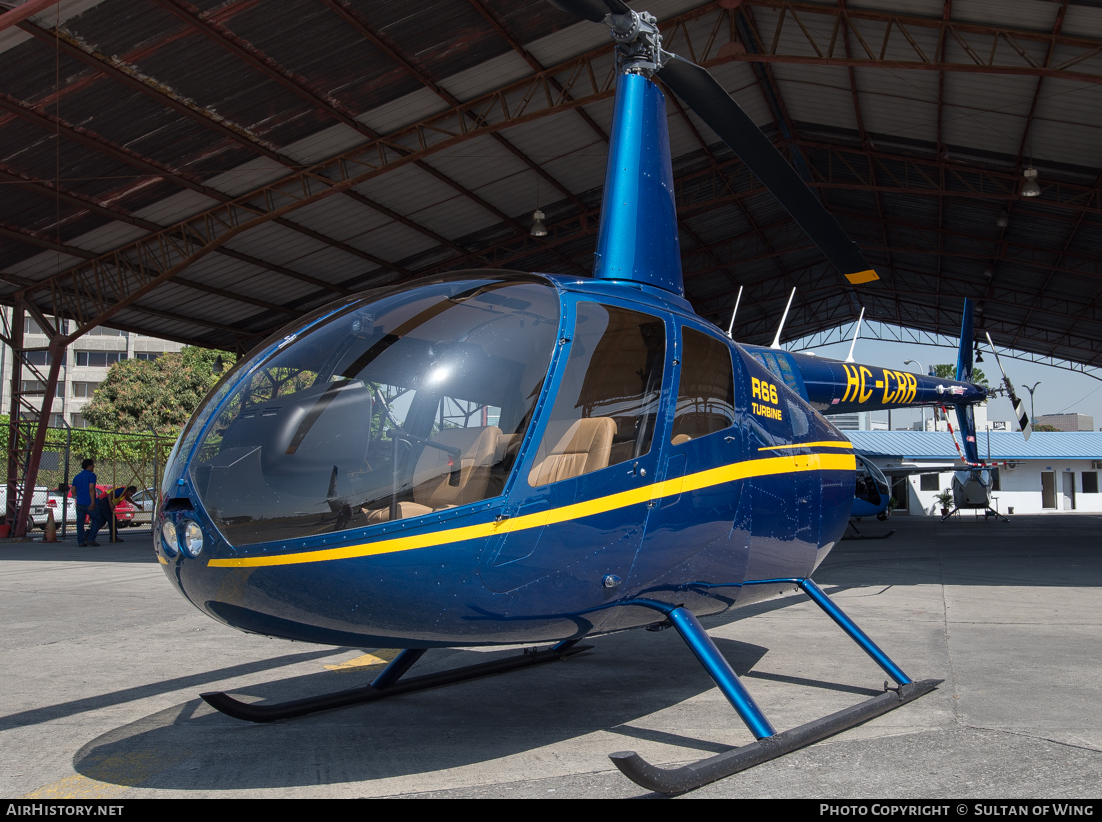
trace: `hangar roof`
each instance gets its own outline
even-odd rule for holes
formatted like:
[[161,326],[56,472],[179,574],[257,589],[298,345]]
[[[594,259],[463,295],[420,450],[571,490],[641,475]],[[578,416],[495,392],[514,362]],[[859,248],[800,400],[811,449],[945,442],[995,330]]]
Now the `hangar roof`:
[[[1019,432],[990,432],[990,460],[1026,459],[1102,459],[1102,432],[1034,432],[1027,443]],[[958,454],[949,432],[895,431],[852,431],[845,433],[860,453],[872,456],[894,457],[911,460],[919,459],[957,460]],[[987,459],[988,432],[979,432],[977,436],[981,457]]]
[[[577,22],[548,3],[517,0],[63,0],[28,0],[38,13],[0,31],[0,301],[20,297],[43,313],[190,342],[244,351],[290,319],[351,291],[448,269],[496,267],[566,273],[590,272],[612,108],[610,46],[603,26]],[[672,96],[668,108],[687,296],[701,314],[724,324],[740,285],[746,287],[735,335],[751,343],[770,340],[791,286],[799,286],[785,334],[797,338],[853,320],[863,304],[868,318],[932,332],[957,333],[963,296],[977,299],[977,326],[1003,345],[1091,365],[1102,364],[1102,9],[1093,3],[1034,0],[855,0],[815,4],[762,0],[657,0],[642,4],[659,18],[668,49],[703,63],[780,147],[854,236],[883,279],[851,288],[712,132]],[[1031,164],[1038,170],[1041,196],[1022,198],[1022,171]],[[536,205],[548,214],[548,237],[527,234]]]

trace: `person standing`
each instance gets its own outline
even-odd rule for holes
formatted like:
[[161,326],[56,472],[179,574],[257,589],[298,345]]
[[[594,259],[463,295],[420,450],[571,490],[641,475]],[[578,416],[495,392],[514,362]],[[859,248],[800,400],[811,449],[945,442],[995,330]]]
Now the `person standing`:
[[[75,496],[77,523],[77,531],[78,547],[85,547],[89,544],[98,547],[96,537],[102,524],[95,507],[96,483],[97,478],[94,472],[95,466],[94,459],[84,459],[81,464],[82,470],[72,480],[72,488]],[[86,534],[85,527],[85,517],[89,517],[91,521],[91,530]]]

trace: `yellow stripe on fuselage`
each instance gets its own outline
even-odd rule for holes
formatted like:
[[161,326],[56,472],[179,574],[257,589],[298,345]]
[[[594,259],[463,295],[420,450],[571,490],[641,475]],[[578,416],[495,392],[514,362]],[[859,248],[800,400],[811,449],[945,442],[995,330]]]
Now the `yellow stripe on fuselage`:
[[809,454],[772,457],[735,463],[638,488],[530,515],[427,533],[381,540],[376,542],[273,556],[260,556],[209,560],[208,567],[252,567],[296,564],[337,560],[392,553],[459,542],[565,522],[742,479],[788,473],[825,470],[855,470],[855,457],[851,454]]
[[852,442],[846,441],[820,441],[822,442],[796,443],[785,445],[759,447],[757,451],[780,450],[784,450],[800,448],[821,447],[854,448]]

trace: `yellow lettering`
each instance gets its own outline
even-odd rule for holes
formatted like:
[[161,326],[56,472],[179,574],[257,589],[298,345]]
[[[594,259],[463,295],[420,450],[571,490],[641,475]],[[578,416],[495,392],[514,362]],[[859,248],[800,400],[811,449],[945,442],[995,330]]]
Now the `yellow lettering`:
[[872,378],[872,373],[866,366],[860,366],[859,370],[860,374],[860,392],[857,400],[861,403],[866,403],[873,393],[871,388],[866,391],[866,378]]
[[752,396],[761,399],[761,386],[760,382],[758,378],[752,378]]
[[[883,373],[884,379],[883,386],[884,390],[882,402],[885,404],[895,400],[898,389],[892,390],[889,394],[889,389],[891,386],[891,381],[890,377],[895,376],[895,372],[884,370]],[[878,381],[877,386],[881,385]]]
[[773,384],[769,384],[769,402],[777,405],[778,401],[776,386]]
[[843,402],[851,401],[856,399],[858,395],[858,385],[859,387],[858,375],[856,367],[847,365],[843,365],[847,379],[847,383],[845,392],[842,398]]
[[912,374],[907,374],[908,382],[908,392],[907,401],[912,402],[915,400],[917,392],[917,380],[916,376]]

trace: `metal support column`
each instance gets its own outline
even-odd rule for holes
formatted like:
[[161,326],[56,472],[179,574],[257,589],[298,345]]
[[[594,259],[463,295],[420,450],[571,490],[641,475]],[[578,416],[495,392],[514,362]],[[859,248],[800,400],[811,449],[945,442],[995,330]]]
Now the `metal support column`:
[[12,309],[11,323],[7,340],[12,352],[9,413],[9,424],[7,450],[6,503],[5,521],[11,527],[9,533],[14,534],[18,509],[17,490],[19,486],[20,462],[20,447],[19,429],[22,408],[20,402],[21,394],[24,311],[21,302],[17,300]]
[[23,481],[23,491],[13,536],[22,536],[26,534],[42,453],[48,428],[49,416],[52,412],[52,404],[56,394],[56,389],[65,352],[65,338],[47,331],[51,338],[48,349],[50,365],[37,421],[28,420],[28,427],[33,426],[34,435],[31,441]]

